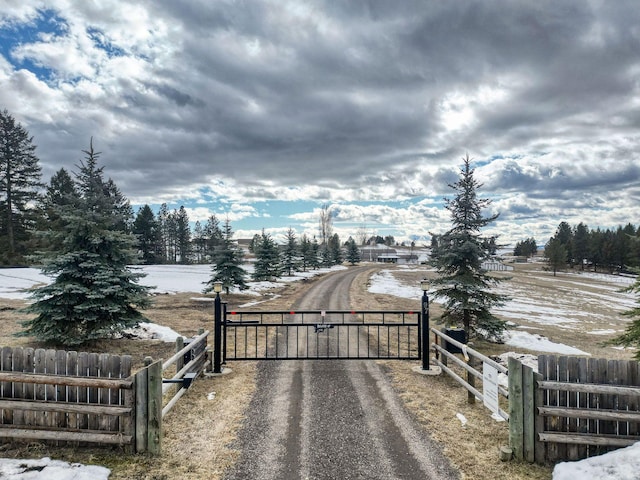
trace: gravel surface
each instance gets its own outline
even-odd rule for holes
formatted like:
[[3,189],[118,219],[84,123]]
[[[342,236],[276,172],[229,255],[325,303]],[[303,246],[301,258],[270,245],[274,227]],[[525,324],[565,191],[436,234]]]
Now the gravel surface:
[[[371,360],[296,360],[286,361],[261,362],[258,367],[257,388],[238,439],[241,456],[234,468],[224,478],[228,480],[307,479],[311,480],[386,479],[456,479],[460,476],[449,464],[439,447],[406,411],[380,366]],[[368,267],[357,267],[327,276],[311,288],[292,308],[299,309],[345,309],[350,307],[348,299],[349,288],[355,276]]]

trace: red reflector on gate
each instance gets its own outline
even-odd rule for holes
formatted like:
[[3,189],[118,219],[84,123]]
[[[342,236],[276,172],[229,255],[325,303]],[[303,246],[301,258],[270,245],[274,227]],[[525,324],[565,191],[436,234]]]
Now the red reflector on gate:
[[288,312],[291,314],[289,315],[295,315],[295,312],[293,311]]
[[355,315],[356,312],[352,310],[350,313],[353,315]]
[[231,315],[235,315],[238,314],[234,311],[230,312]]
[[409,311],[408,314],[411,315],[415,312],[412,311]]

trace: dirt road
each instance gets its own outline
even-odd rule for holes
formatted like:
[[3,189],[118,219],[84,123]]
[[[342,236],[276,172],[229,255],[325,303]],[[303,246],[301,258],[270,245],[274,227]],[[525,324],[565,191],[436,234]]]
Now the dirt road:
[[[438,447],[405,410],[380,367],[372,360],[263,361],[258,366],[257,389],[238,439],[241,456],[234,468],[224,477],[228,480],[260,480],[307,479],[311,480],[388,479],[456,479],[459,475],[449,464]],[[349,288],[355,276],[371,267],[356,267],[330,275],[321,280],[291,306],[295,309],[349,309]]]

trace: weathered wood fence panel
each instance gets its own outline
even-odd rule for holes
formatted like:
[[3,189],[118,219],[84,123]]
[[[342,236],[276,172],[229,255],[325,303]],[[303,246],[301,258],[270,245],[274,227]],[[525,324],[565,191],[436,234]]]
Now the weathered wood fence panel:
[[114,444],[128,444],[133,434],[133,429],[130,419],[135,397],[122,393],[132,388],[130,356],[103,355],[40,349],[2,347],[0,355],[0,409],[1,413],[0,440],[38,439],[59,442],[95,442]]
[[633,361],[618,361],[577,357],[542,355],[538,357],[538,374],[514,359],[509,359],[509,372],[510,444],[516,458],[539,463],[577,460],[602,453],[640,441],[640,363]]
[[[186,347],[180,338],[176,354],[166,362],[149,360],[145,367],[131,376],[132,363],[131,356],[37,349],[0,347],[0,442],[37,440],[75,446],[87,444],[121,445],[130,451],[159,454],[161,449],[162,418],[185,392],[191,383],[207,365],[207,332],[201,332],[199,336],[189,340]],[[176,393],[163,409],[164,381],[179,387]],[[171,379],[162,379],[165,369],[175,364],[177,370]]]

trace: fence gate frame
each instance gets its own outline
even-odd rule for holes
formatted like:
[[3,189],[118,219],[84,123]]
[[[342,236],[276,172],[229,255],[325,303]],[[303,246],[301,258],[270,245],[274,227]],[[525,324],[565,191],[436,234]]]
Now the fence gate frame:
[[[223,364],[229,361],[254,360],[358,360],[373,359],[396,360],[422,360],[428,356],[424,351],[423,330],[428,331],[428,315],[423,315],[420,310],[321,310],[279,311],[239,310],[228,311],[226,302],[221,302],[215,308],[213,373],[221,373]],[[291,352],[287,345],[291,342],[301,342],[306,345],[306,350]],[[233,354],[230,354],[228,342],[233,337]],[[237,351],[240,343],[244,349],[239,356]],[[309,341],[312,337],[316,343],[315,350]],[[320,340],[324,342],[322,351],[318,348]],[[258,345],[260,333],[265,336]],[[254,344],[249,348],[249,336]],[[397,342],[392,348],[393,341]]]

